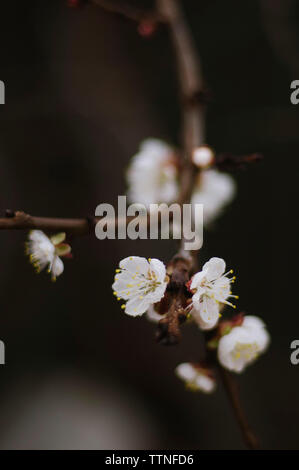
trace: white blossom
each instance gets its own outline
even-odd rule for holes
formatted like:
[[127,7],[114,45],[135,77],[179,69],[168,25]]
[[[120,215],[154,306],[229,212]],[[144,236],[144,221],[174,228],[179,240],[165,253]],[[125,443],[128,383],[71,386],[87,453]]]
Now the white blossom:
[[173,148],[159,139],[150,138],[143,141],[137,154],[133,157],[127,172],[127,180],[129,185],[128,194],[130,201],[137,204],[139,203],[149,207],[150,204],[157,203],[171,203],[177,198],[178,190],[178,185],[177,181],[178,173],[176,165],[176,161]]
[[65,233],[59,233],[49,238],[45,233],[40,230],[33,230],[29,232],[27,244],[26,245],[26,251],[29,255],[30,259],[38,273],[47,267],[53,281],[55,281],[58,276],[61,275],[64,269],[64,265],[59,256],[65,256],[69,254],[71,250],[70,245],[63,243],[66,237]]
[[215,380],[211,374],[209,370],[193,364],[189,363],[183,363],[176,367],[175,372],[178,377],[186,383],[186,387],[194,391],[200,391],[206,393],[211,393],[215,390],[216,386]]
[[148,259],[136,256],[132,256],[124,259],[119,263],[119,269],[117,269],[113,285],[114,294],[117,298],[126,300],[126,304],[121,305],[127,315],[136,316],[141,315],[147,311],[150,305],[160,301],[165,292],[168,281],[165,265],[159,259]]
[[266,329],[263,321],[259,318],[255,316],[245,316],[242,325],[240,326],[233,327],[231,331],[219,339],[218,352],[218,358],[220,363],[226,368],[232,371],[239,373],[243,371],[245,367],[255,361],[259,355],[266,350],[270,341],[270,336]]
[[221,213],[225,206],[232,201],[236,191],[235,183],[233,179],[230,175],[214,169],[209,169],[201,171],[197,185],[193,193],[191,201],[193,205],[196,204],[203,204],[204,218],[204,225],[207,225],[214,221]]
[[220,308],[225,304],[229,305],[235,308],[235,306],[230,302],[227,299],[232,297],[237,298],[239,297],[231,294],[231,283],[235,281],[235,277],[229,278],[228,275],[234,271],[231,270],[225,274],[226,263],[222,258],[213,257],[203,266],[202,270],[194,275],[191,280],[190,289],[193,294],[192,303],[189,308],[191,308],[191,314],[202,330],[206,330],[214,328],[218,322],[220,316]]

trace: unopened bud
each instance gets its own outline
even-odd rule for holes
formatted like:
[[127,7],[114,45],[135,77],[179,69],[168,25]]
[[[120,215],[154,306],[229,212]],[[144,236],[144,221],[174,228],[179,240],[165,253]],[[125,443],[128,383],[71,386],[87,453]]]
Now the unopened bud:
[[198,147],[193,150],[192,159],[193,163],[198,167],[201,168],[205,168],[209,167],[214,163],[215,155],[214,151],[208,146],[207,145],[203,145],[199,147]]
[[157,27],[157,23],[155,21],[149,20],[143,20],[139,23],[138,28],[138,32],[142,37],[147,38],[151,37],[155,32]]

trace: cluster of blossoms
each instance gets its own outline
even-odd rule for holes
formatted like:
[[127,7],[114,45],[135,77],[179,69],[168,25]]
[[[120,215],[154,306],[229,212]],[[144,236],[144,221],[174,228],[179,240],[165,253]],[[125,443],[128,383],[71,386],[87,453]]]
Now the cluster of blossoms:
[[[128,190],[128,197],[132,203],[143,204],[148,208],[150,204],[171,203],[177,200],[179,188],[180,161],[175,149],[159,139],[150,138],[145,140],[141,145],[138,153],[133,157],[127,172]],[[214,161],[214,157],[210,148],[203,146],[194,151],[193,159],[194,163],[201,168],[191,199],[191,205],[203,204],[204,210],[204,222],[206,226],[210,225],[221,213],[224,208],[234,197],[236,190],[235,182],[231,176],[216,169],[212,168]]]
[[[246,366],[254,362],[258,356],[266,350],[269,343],[269,335],[262,320],[254,316],[237,315],[229,320],[220,320],[225,306],[236,307],[230,300],[239,298],[231,292],[231,286],[235,281],[232,270],[226,271],[226,262],[221,258],[213,257],[203,265],[202,270],[194,274],[184,288],[186,293],[186,303],[183,307],[186,318],[191,318],[201,330],[215,330],[208,344],[208,348],[215,351],[220,364],[227,369],[238,373],[243,371]],[[150,321],[157,323],[167,316],[167,287],[171,279],[171,272],[167,273],[166,267],[162,261],[135,256],[131,256],[122,260],[117,268],[112,288],[117,300],[123,300],[122,308],[126,314],[135,317],[145,314]],[[134,156],[127,175],[129,184],[129,196],[132,202],[148,206],[152,203],[170,203],[175,201],[178,194],[179,160],[174,149],[165,143],[156,139],[148,139],[142,143],[139,153]],[[210,148],[204,146],[194,150],[193,163],[202,168],[190,202],[194,204],[204,204],[204,220],[207,225],[214,220],[235,194],[234,180],[228,175],[211,168],[214,160],[214,155]],[[53,281],[63,273],[64,265],[61,258],[71,256],[71,246],[65,243],[66,233],[59,233],[50,237],[39,230],[34,230],[29,233],[26,250],[38,273],[47,267]],[[187,389],[209,393],[215,390],[216,382],[212,371],[206,363],[181,363],[175,370],[176,375],[185,382]]]
[[[226,305],[236,308],[231,300],[239,297],[232,294],[231,287],[235,280],[232,269],[226,272],[226,265],[223,259],[214,257],[204,264],[201,271],[196,273],[187,284],[187,299],[185,309],[186,315],[192,319],[201,330],[215,330],[215,335],[209,343],[211,349],[217,350],[218,360],[223,367],[235,372],[240,372],[266,350],[269,343],[269,336],[262,321],[258,317],[238,315],[227,321],[220,321],[222,311]],[[143,204],[148,207],[153,203],[172,203],[177,199],[179,187],[180,163],[176,150],[164,142],[157,139],[147,139],[141,144],[139,152],[134,156],[127,172],[127,179],[129,186],[128,194],[131,202]],[[132,316],[139,316],[145,313],[149,320],[157,323],[167,315],[167,309],[162,311],[161,306],[167,295],[167,286],[169,281],[164,264],[158,260],[147,260],[143,258],[132,256],[121,261],[112,286],[116,297],[125,301],[122,307],[126,313]],[[215,156],[212,150],[207,146],[202,146],[194,150],[192,157],[193,162],[200,170],[191,199],[191,205],[204,204],[204,223],[206,227],[213,222],[235,195],[235,183],[231,176],[214,168]],[[212,372],[205,364],[183,363],[176,368],[176,375],[183,380],[188,388],[209,393],[213,391],[216,383]],[[177,229],[173,225],[173,232]]]
[[[186,303],[185,314],[190,316],[202,331],[215,329],[215,335],[209,344],[210,349],[217,349],[217,356],[221,365],[229,370],[236,372],[242,372],[246,366],[254,362],[259,355],[265,351],[269,343],[269,335],[263,322],[258,317],[238,315],[230,320],[220,322],[221,312],[226,304],[235,308],[230,299],[239,297],[232,294],[231,285],[236,277],[229,277],[233,270],[225,272],[226,265],[223,259],[214,257],[204,264],[201,271],[193,275],[185,287],[190,296]],[[158,307],[167,294],[167,286],[170,280],[165,265],[158,259],[147,259],[135,256],[131,256],[122,260],[119,265],[112,288],[117,299],[126,301],[122,305],[124,312],[133,317],[142,316],[145,312],[150,320],[156,322],[160,321],[166,314],[160,315]],[[202,364],[183,363],[177,367],[176,373],[186,384],[189,389],[198,390],[209,393],[215,389],[215,379],[210,369]]]
[[67,257],[71,256],[71,247],[65,241],[66,235],[64,232],[54,235],[50,238],[40,230],[33,230],[29,232],[28,239],[26,243],[26,252],[29,256],[29,258],[38,273],[46,268],[51,275],[51,279],[55,281],[57,277],[61,275],[64,270],[64,264],[60,257]]

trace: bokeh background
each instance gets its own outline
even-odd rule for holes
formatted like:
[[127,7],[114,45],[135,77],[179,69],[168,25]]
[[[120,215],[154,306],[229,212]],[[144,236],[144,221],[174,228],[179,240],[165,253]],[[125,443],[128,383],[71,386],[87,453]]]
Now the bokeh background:
[[[174,253],[175,245],[170,241],[99,241],[93,235],[72,240],[74,259],[66,262],[64,275],[53,285],[45,272],[37,277],[24,255],[25,232],[2,232],[0,247],[0,338],[6,343],[6,366],[0,366],[0,449],[244,449],[240,434],[221,384],[213,396],[188,393],[172,372],[178,363],[199,358],[202,350],[200,333],[195,326],[185,325],[180,346],[166,348],[154,342],[155,327],[144,318],[132,319],[123,314],[110,291],[114,270],[120,259],[131,254],[157,257],[167,262]],[[124,171],[141,140],[152,135],[177,144],[180,114],[173,56],[167,31],[161,27],[151,39],[141,38],[136,25],[91,5],[79,9],[69,8],[64,0],[2,2],[0,37],[0,78],[6,84],[6,104],[0,107],[0,209],[21,209],[34,215],[55,216],[91,216],[100,202],[116,203],[118,195],[126,193]],[[299,4],[292,0],[227,0],[182,0],[199,51],[206,81],[214,96],[207,117],[207,142],[221,152],[248,153],[258,151],[265,155],[263,162],[235,175],[238,186],[238,198],[205,236],[202,259],[221,255],[236,272],[240,309],[264,318],[272,335],[271,349],[239,378],[244,407],[265,449],[299,449],[298,423],[299,366],[292,366],[289,359],[291,340],[299,338],[296,261],[298,233],[297,228],[297,162],[299,150],[299,108],[290,103],[290,82],[299,78]],[[151,1],[143,2],[135,0],[137,4],[152,5]]]

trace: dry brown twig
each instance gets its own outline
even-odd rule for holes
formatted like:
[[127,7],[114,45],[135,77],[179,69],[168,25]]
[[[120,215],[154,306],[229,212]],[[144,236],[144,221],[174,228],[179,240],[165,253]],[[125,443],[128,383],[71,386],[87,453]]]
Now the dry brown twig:
[[[56,218],[32,216],[22,211],[16,211],[6,210],[6,218],[0,218],[0,230],[28,230],[37,229],[49,232],[65,232],[72,235],[87,235],[94,234],[96,224],[101,220],[101,217],[69,218]],[[121,225],[126,225],[136,217],[117,218],[115,222],[115,227]],[[144,218],[144,222],[148,227],[150,215]],[[159,224],[161,221],[161,214],[159,214],[158,219]]]

